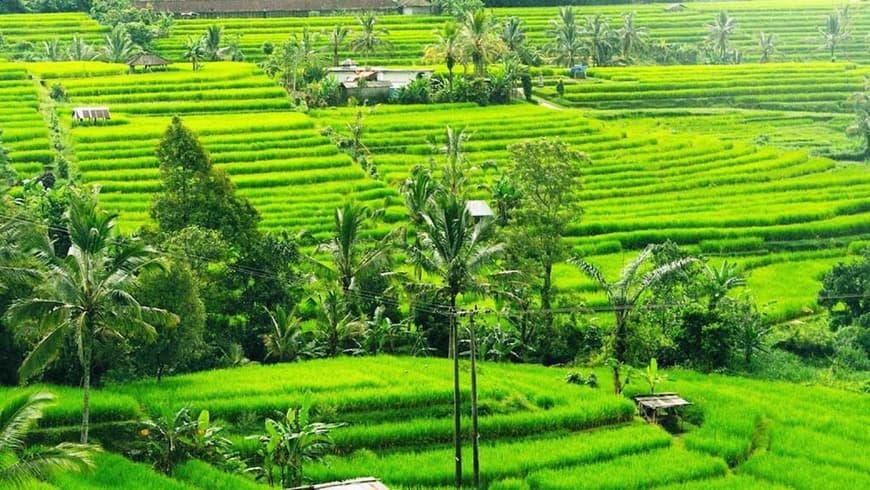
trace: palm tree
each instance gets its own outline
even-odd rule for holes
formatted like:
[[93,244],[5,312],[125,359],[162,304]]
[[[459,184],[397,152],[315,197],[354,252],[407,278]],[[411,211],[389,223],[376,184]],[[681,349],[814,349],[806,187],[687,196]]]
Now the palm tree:
[[622,15],[623,24],[616,32],[620,45],[620,51],[621,57],[625,60],[629,60],[634,52],[643,47],[649,34],[648,29],[635,26],[634,22],[635,18],[635,12],[624,12]]
[[418,229],[417,241],[407,249],[410,262],[428,273],[441,278],[440,290],[449,298],[450,336],[450,349],[453,360],[454,394],[454,435],[456,472],[455,476],[457,487],[461,484],[460,394],[459,389],[458,337],[456,317],[456,299],[459,294],[477,288],[479,284],[478,274],[505,250],[504,243],[490,243],[495,230],[494,221],[490,219],[481,220],[475,223],[467,209],[465,201],[453,194],[445,193],[438,196],[428,210],[421,215],[422,222]]
[[269,333],[263,335],[263,340],[266,351],[265,359],[277,362],[290,362],[298,360],[302,355],[304,341],[301,321],[296,314],[296,308],[289,310],[277,305],[274,312],[267,311],[271,324]]
[[759,61],[761,63],[765,63],[769,61],[777,51],[777,46],[776,46],[778,39],[776,34],[768,34],[762,31],[758,36],[758,43],[761,54]]
[[737,30],[738,24],[735,18],[729,16],[726,11],[721,11],[713,23],[705,26],[709,31],[706,39],[712,48],[716,57],[717,63],[726,63],[729,57],[730,49],[730,38]]
[[50,448],[26,448],[24,442],[27,431],[42,417],[44,408],[54,402],[54,394],[39,392],[28,396],[10,397],[0,409],[0,485],[4,488],[15,488],[24,486],[33,479],[43,480],[50,474],[57,471],[85,471],[93,468],[92,454],[99,448],[81,444],[62,443]]
[[736,263],[723,261],[719,268],[712,267],[708,264],[704,267],[703,271],[705,279],[705,286],[710,297],[708,309],[711,311],[715,309],[719,302],[729,290],[746,284],[746,280],[741,275]]
[[505,51],[505,46],[496,33],[494,19],[483,10],[477,10],[466,14],[460,30],[460,38],[465,56],[473,63],[475,76],[486,77],[486,65],[493,61]]
[[443,190],[434,178],[431,169],[422,165],[417,165],[411,169],[411,175],[401,184],[400,189],[404,197],[412,222],[416,225],[422,224],[422,215],[428,209],[434,196]]
[[446,155],[446,164],[443,171],[442,178],[442,185],[445,190],[457,196],[462,196],[464,192],[463,189],[466,179],[465,173],[467,165],[467,160],[464,153],[463,145],[468,140],[469,136],[466,132],[466,128],[455,130],[447,125],[445,133],[446,137],[445,144],[440,151]]
[[98,57],[98,53],[82,38],[77,35],[73,35],[72,39],[67,49],[67,58],[71,61],[90,61],[95,59]]
[[64,58],[61,47],[59,39],[55,38],[51,40],[42,41],[43,49],[46,60],[51,61],[60,61]]
[[104,44],[100,49],[100,58],[104,61],[114,63],[124,63],[141,52],[141,48],[134,43],[126,29],[120,24],[113,28],[111,32],[104,36]]
[[870,158],[870,80],[866,80],[865,91],[854,94],[851,98],[855,105],[855,110],[856,118],[846,130],[848,135],[853,136],[858,136],[864,140],[864,149],[863,156],[865,159]]
[[448,70],[448,84],[451,95],[453,91],[454,73],[453,71],[456,63],[462,60],[462,51],[459,36],[459,27],[454,21],[447,21],[444,25],[441,31],[435,31],[436,42],[426,47],[423,58],[425,62],[434,62],[443,60]]
[[848,37],[847,23],[840,11],[827,16],[824,27],[819,27],[818,30],[824,41],[823,47],[830,50],[831,62],[835,61],[835,51],[837,46]]
[[356,52],[362,52],[365,56],[365,64],[367,65],[369,61],[369,56],[376,52],[379,48],[390,48],[390,43],[381,36],[387,36],[388,32],[385,28],[377,26],[379,21],[378,17],[372,12],[366,12],[357,17],[357,21],[360,25],[362,30],[358,36],[351,41],[351,48]]
[[554,56],[556,64],[570,67],[575,66],[579,60],[583,45],[578,24],[577,26],[575,15],[572,7],[562,7],[559,12],[559,19],[549,21],[550,27],[548,34],[554,39],[549,50]]
[[517,53],[521,50],[526,39],[526,36],[524,31],[525,25],[523,20],[515,16],[511,16],[506,18],[501,28],[499,36],[509,52]]
[[614,33],[609,24],[609,19],[601,14],[586,17],[581,32],[586,38],[587,48],[592,57],[593,65],[600,66],[607,64],[613,49]]
[[616,394],[620,394],[622,390],[619,371],[619,363],[625,362],[625,357],[627,346],[627,326],[630,315],[639,298],[647,289],[663,279],[670,274],[684,268],[696,260],[692,258],[683,258],[662,265],[642,275],[639,275],[640,268],[655,250],[656,246],[651,244],[623,269],[619,279],[614,282],[607,281],[599,269],[578,257],[569,260],[583,272],[598,283],[604,290],[615,316],[615,327],[613,333],[613,356],[616,361],[613,365],[614,389]]
[[341,25],[335,25],[332,29],[326,33],[329,49],[332,54],[332,62],[333,66],[339,66],[339,54],[350,33],[349,29]]
[[70,337],[75,344],[83,374],[83,401],[81,443],[88,443],[91,371],[94,343],[98,337],[122,337],[131,334],[154,335],[155,329],[148,320],[173,325],[178,318],[164,311],[141,305],[129,292],[136,281],[136,274],[145,268],[156,265],[152,250],[137,240],[115,238],[115,215],[98,210],[95,196],[80,195],[72,198],[66,216],[68,223],[67,229],[71,244],[67,256],[58,258],[47,238],[35,254],[44,264],[46,270],[43,280],[30,297],[13,302],[8,312],[10,324],[17,326],[33,326],[47,329],[43,337],[26,357],[19,369],[19,375],[23,381],[36,374],[54,359]]
[[206,33],[202,37],[202,45],[205,57],[211,61],[216,61],[220,59],[219,52],[221,45],[224,27],[216,24],[213,24],[207,27]]
[[203,38],[194,39],[190,36],[188,36],[182,47],[184,51],[183,58],[190,60],[192,64],[193,71],[198,71],[201,61],[206,55],[206,51],[203,42]]

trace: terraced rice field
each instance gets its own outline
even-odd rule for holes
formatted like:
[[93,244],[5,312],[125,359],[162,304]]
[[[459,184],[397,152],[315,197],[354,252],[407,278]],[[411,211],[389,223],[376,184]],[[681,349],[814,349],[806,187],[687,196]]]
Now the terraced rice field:
[[[481,465],[483,488],[500,489],[648,488],[652,484],[668,488],[831,488],[834,483],[852,488],[870,488],[869,466],[862,452],[870,443],[864,427],[870,420],[870,401],[866,396],[826,389],[672,370],[662,390],[674,390],[695,404],[688,412],[687,432],[677,439],[660,428],[635,419],[632,401],[612,395],[606,368],[595,371],[603,385],[598,390],[564,383],[565,369],[485,363],[480,366],[481,430]],[[96,400],[112,395],[120,400],[136,399],[150,416],[172,412],[187,404],[195,410],[206,408],[226,425],[243,456],[252,456],[257,444],[242,436],[260,431],[262,418],[299,402],[326,409],[331,420],[348,423],[333,433],[339,451],[325,464],[309,464],[304,471],[316,482],[371,475],[381,478],[392,488],[448,488],[452,483],[451,409],[449,360],[381,357],[334,359],[275,366],[259,366],[171,377],[158,384],[148,380],[109,388],[97,393]],[[171,482],[154,475],[147,468],[110,454],[98,458],[101,471],[89,476],[67,475],[42,488],[102,488],[110,481],[146,480],[161,488],[259,488],[253,482],[230,477],[200,462],[185,463]],[[470,448],[466,447],[464,479],[470,484]],[[66,392],[60,403],[74,405],[79,400]]]
[[0,143],[9,150],[9,157],[13,168],[23,177],[29,177],[38,174],[44,166],[52,163],[54,154],[50,147],[49,134],[45,121],[39,111],[39,96],[37,86],[29,79],[27,71],[21,66],[8,63],[0,63],[0,122]]
[[16,51],[19,43],[30,43],[36,51],[40,51],[42,42],[57,39],[64,44],[69,43],[74,35],[93,45],[103,42],[103,34],[108,31],[84,13],[57,13],[55,14],[6,14],[0,15],[0,30],[6,41],[6,47],[0,50],[0,57],[8,56]]

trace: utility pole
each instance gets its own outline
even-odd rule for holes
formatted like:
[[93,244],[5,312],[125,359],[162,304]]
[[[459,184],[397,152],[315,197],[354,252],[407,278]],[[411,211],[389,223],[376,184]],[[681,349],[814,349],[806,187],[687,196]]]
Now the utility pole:
[[474,320],[477,313],[477,305],[470,313],[470,352],[471,374],[471,407],[472,429],[473,480],[474,488],[480,488],[479,448],[478,406],[477,389],[476,352],[476,337]]
[[461,429],[461,406],[459,382],[459,359],[457,319],[457,313],[454,302],[450,309],[450,348],[453,365],[454,409],[454,434],[455,456],[455,488],[460,489],[462,485]]

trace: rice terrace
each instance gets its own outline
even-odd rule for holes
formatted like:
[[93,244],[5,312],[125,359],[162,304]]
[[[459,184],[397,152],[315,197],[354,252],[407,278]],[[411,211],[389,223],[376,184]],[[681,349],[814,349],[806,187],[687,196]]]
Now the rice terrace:
[[629,1],[610,0],[2,0],[0,18],[0,489],[493,489],[870,489],[870,3],[858,0]]

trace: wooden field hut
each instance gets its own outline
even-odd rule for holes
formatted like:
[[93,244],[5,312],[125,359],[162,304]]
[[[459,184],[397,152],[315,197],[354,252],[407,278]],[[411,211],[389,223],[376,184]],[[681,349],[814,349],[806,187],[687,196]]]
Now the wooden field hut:
[[366,477],[349,480],[298,487],[290,490],[389,490],[388,487],[377,479],[372,477]]
[[154,67],[165,67],[171,64],[171,62],[156,54],[144,53],[136,56],[127,61],[131,73],[135,72],[137,67],[141,67],[145,70],[150,70]]
[[673,3],[664,8],[665,12],[680,12],[686,10],[687,8],[684,4],[680,3]]
[[103,120],[111,120],[110,112],[108,107],[77,107],[73,109],[73,120],[77,122],[89,122],[94,123]]
[[648,421],[652,423],[657,423],[660,418],[670,416],[676,415],[676,410],[680,407],[691,405],[691,403],[682,398],[675,393],[660,393],[658,394],[642,395],[634,396],[633,398],[641,415]]
[[475,222],[475,223],[483,219],[490,218],[494,218],[495,214],[486,201],[482,200],[470,200],[466,202],[466,208],[471,215]]

